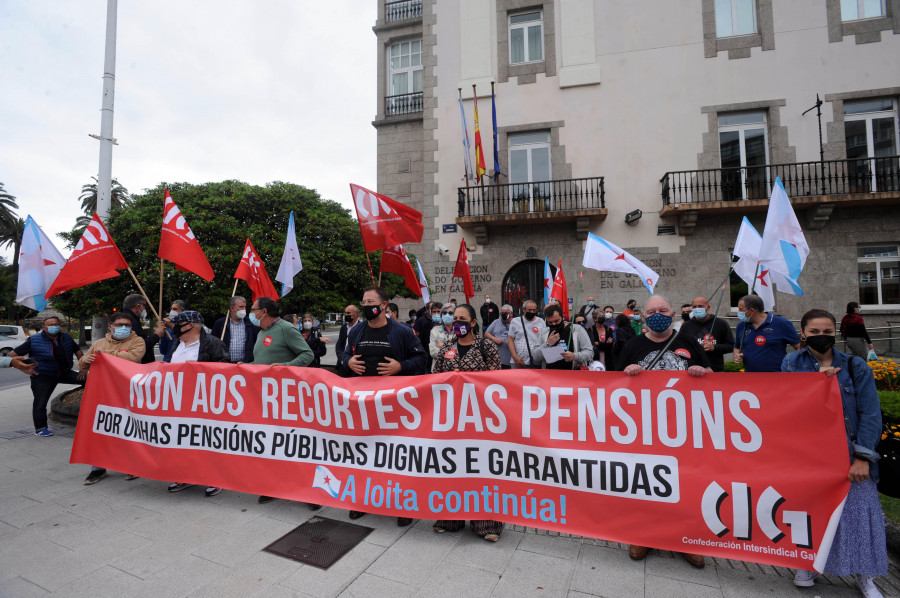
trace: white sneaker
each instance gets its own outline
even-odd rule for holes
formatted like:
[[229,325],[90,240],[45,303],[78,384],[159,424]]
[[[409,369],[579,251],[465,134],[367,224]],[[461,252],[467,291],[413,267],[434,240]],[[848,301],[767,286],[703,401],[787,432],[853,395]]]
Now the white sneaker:
[[794,585],[798,587],[813,587],[815,580],[819,574],[813,571],[801,570],[797,570],[794,576],[793,581]]
[[884,598],[883,595],[874,583],[874,577],[858,575],[854,575],[858,587],[865,598]]

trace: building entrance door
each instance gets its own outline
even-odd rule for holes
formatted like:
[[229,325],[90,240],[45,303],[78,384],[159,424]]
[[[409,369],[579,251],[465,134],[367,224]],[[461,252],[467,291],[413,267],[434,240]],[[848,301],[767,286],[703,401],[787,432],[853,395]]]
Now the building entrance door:
[[[543,278],[544,262],[538,259],[528,259],[515,264],[505,275],[502,285],[502,301],[512,306],[515,314],[520,314],[523,302],[530,299],[536,301],[540,310],[544,308],[543,293]],[[551,273],[554,277],[556,268],[550,264]]]

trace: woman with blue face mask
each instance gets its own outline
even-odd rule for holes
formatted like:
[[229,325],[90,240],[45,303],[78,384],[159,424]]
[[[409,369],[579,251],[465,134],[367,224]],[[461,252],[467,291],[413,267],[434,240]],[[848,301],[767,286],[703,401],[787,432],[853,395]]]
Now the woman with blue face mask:
[[455,338],[452,329],[455,307],[453,304],[449,303],[442,307],[440,314],[440,322],[436,322],[434,327],[430,330],[429,345],[429,352],[433,360],[436,359],[442,347],[451,340]]

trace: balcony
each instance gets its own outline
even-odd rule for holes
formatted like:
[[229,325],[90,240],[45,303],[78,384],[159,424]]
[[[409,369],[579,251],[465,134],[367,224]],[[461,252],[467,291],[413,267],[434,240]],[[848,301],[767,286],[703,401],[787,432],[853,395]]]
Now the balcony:
[[411,114],[423,111],[423,92],[413,92],[415,93],[404,94],[385,97],[385,117]]
[[880,157],[764,165],[730,168],[668,172],[660,179],[663,208],[659,213],[662,218],[677,216],[681,235],[691,235],[699,214],[763,211],[767,209],[771,186],[779,176],[795,208],[810,208],[807,228],[823,228],[836,204],[846,207],[861,205],[895,205],[900,202],[900,155]]
[[464,187],[458,188],[458,216],[455,222],[465,229],[472,229],[479,244],[488,245],[488,228],[529,224],[539,224],[561,222],[575,222],[578,239],[586,238],[591,221],[601,221],[606,219],[604,177],[556,180]]
[[400,0],[398,1],[387,1],[384,6],[385,12],[385,22],[390,23],[420,17],[422,16],[422,0]]

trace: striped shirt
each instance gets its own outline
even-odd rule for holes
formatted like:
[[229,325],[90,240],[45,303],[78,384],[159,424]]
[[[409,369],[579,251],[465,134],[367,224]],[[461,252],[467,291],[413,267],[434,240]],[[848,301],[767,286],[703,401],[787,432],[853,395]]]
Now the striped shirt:
[[235,323],[228,317],[229,332],[230,336],[229,350],[231,361],[234,362],[242,361],[244,357],[246,338],[245,323],[242,321]]

